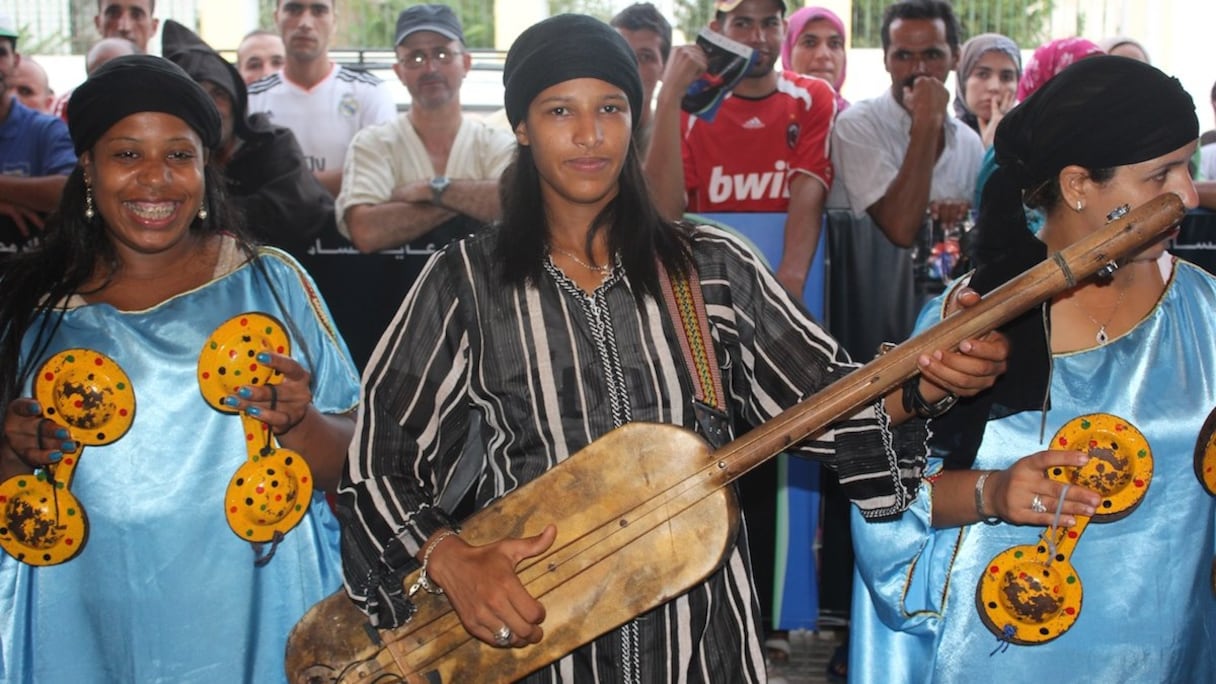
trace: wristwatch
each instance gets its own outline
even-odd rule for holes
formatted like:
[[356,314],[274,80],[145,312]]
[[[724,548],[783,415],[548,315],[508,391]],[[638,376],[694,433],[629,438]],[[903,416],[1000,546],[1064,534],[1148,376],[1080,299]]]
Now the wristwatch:
[[451,182],[449,178],[441,175],[431,178],[429,184],[432,194],[432,203],[438,206],[442,206],[442,196],[449,186]]

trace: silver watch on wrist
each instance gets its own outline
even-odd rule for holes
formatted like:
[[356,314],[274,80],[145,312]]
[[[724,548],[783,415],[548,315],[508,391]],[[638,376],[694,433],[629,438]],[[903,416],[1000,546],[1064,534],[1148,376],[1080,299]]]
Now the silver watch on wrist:
[[440,175],[430,179],[429,184],[432,195],[432,203],[442,207],[442,199],[443,195],[450,185],[451,181],[445,176]]

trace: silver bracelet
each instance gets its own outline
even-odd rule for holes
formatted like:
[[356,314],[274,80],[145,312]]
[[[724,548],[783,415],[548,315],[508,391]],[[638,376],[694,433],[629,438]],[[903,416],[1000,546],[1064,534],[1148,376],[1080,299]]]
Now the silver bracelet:
[[982,522],[989,524],[996,524],[1001,521],[999,517],[995,516],[990,516],[985,513],[985,505],[983,489],[988,478],[994,471],[984,471],[978,476],[975,486],[974,499],[976,512]]
[[427,568],[431,554],[440,542],[451,536],[459,536],[455,530],[447,529],[436,536],[427,547],[422,558],[420,572],[418,579],[408,590],[408,596],[413,597],[420,588],[433,595],[444,595],[444,590],[431,582],[428,573]]

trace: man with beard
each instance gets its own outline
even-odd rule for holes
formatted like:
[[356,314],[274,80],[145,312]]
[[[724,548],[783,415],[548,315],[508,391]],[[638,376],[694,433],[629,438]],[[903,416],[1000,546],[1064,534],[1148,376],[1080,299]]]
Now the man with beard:
[[668,219],[680,218],[685,209],[694,212],[786,212],[784,248],[775,274],[789,293],[801,300],[818,240],[824,201],[833,179],[827,146],[835,113],[835,94],[827,82],[775,68],[784,35],[786,6],[783,0],[719,0],[709,28],[756,51],[755,64],[723,102],[712,122],[690,117],[679,108],[684,92],[707,68],[707,54],[695,44],[674,49],[667,64],[656,106],[653,138],[644,163],[658,205]]
[[460,88],[471,65],[460,22],[449,6],[434,4],[412,5],[398,14],[394,71],[411,96],[411,106],[394,121],[362,129],[353,139],[345,164],[343,190],[337,201],[338,228],[361,252],[370,253],[400,247],[432,232],[435,228],[464,216],[462,231],[499,218],[498,180],[513,155],[515,144],[512,134],[461,115]]
[[960,256],[959,231],[968,214],[984,149],[978,134],[948,113],[950,95],[944,83],[955,67],[960,53],[959,26],[950,4],[944,0],[908,0],[887,6],[881,30],[886,69],[891,77],[891,87],[876,98],[856,103],[839,116],[832,142],[832,158],[855,217],[869,217],[896,249],[881,271],[886,279],[883,289],[900,293],[915,292],[915,300],[895,317],[900,325],[884,339],[897,342],[910,332],[921,303],[941,290],[950,277],[954,261]]
[[166,20],[162,32],[162,54],[179,66],[211,96],[221,116],[221,141],[215,153],[215,160],[224,173],[228,197],[241,211],[250,232],[262,242],[282,248],[300,259],[323,227],[333,221],[333,199],[310,172],[292,132],[284,127],[271,125],[264,114],[248,115],[246,87],[237,70],[189,29],[173,20]]
[[282,71],[256,82],[249,88],[249,112],[265,112],[272,122],[292,130],[300,144],[311,170],[334,197],[338,195],[342,181],[342,168],[348,146],[355,133],[365,126],[391,121],[396,116],[396,109],[388,86],[373,75],[338,65],[329,59],[328,49],[336,24],[333,0],[279,0],[273,17],[286,46],[286,61]]

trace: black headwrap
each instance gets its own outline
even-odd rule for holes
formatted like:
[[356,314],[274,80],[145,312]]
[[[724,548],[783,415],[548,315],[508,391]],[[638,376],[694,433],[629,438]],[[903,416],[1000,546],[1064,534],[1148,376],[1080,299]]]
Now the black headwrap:
[[604,22],[589,16],[562,13],[533,25],[520,34],[511,47],[506,57],[503,75],[505,107],[509,123],[514,129],[524,117],[531,102],[540,92],[558,83],[578,78],[596,78],[615,85],[624,91],[630,104],[632,124],[636,130],[642,111],[642,86],[635,56],[625,39]]
[[205,148],[212,151],[219,143],[221,124],[219,115],[210,96],[178,66],[160,57],[148,55],[126,55],[107,62],[73,92],[68,104],[69,130],[78,155],[92,148],[98,139],[117,122],[130,115],[143,112],[163,112],[180,118],[198,134]]
[[232,103],[235,134],[241,138],[248,138],[250,133],[246,121],[246,116],[248,97],[245,83],[236,68],[187,27],[171,19],[166,19],[162,25],[162,53],[165,58],[178,65],[196,82],[209,81],[227,93]]
[[[1056,181],[1060,171],[1071,164],[1094,170],[1138,163],[1168,154],[1198,139],[1198,124],[1193,101],[1177,80],[1140,61],[1114,56],[1094,56],[1067,67],[1004,117],[997,129],[993,145],[998,166],[984,188],[977,225],[972,233],[976,268],[969,285],[984,295],[1047,257],[1046,246],[1029,231],[1022,199]],[[934,432],[934,449],[946,458],[946,467],[967,468],[972,464],[988,418],[1047,408],[1050,367],[1047,304],[1032,309],[1000,329],[1010,338],[1011,348],[1007,371],[992,390],[960,403],[937,423]]]

